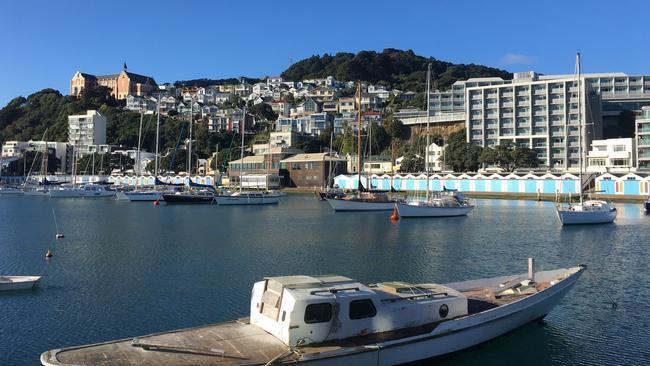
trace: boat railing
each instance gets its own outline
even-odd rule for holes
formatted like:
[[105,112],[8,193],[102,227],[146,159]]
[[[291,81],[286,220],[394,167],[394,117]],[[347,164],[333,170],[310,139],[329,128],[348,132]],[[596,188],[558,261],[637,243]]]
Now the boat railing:
[[315,295],[319,293],[330,293],[334,294],[343,291],[360,291],[359,287],[347,287],[345,288],[330,288],[324,289],[314,290],[310,292],[311,295]]

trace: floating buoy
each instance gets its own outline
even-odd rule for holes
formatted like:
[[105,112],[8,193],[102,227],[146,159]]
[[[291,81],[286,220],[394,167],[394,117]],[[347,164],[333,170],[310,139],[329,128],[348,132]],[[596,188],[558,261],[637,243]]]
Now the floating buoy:
[[393,223],[394,222],[399,220],[399,216],[397,210],[397,205],[395,204],[393,213],[392,214],[390,217],[390,219]]
[[153,203],[154,206],[158,206],[159,204],[159,200],[154,200]]
[[53,253],[48,249],[46,253],[45,252],[45,257],[48,258],[52,257],[53,255]]
[[64,234],[61,234],[59,233],[55,235],[56,239],[64,238],[65,237]]

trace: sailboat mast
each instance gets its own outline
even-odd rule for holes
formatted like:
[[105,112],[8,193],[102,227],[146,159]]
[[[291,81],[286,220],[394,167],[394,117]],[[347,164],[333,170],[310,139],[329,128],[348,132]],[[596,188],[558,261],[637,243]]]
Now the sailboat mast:
[[583,151],[583,127],[581,109],[581,62],[580,55],[579,51],[576,55],[577,86],[578,111],[579,147],[579,190],[580,202],[582,205],[583,199],[582,195],[583,173],[583,161],[582,157]]
[[243,112],[243,122],[241,119],[240,121],[241,145],[240,161],[239,182],[239,191],[241,194],[242,190],[242,182],[243,170],[244,148],[244,139],[245,121],[244,123],[246,116],[246,108],[244,105]]
[[361,190],[361,82],[359,81],[357,85],[357,93],[356,97],[357,101],[357,149],[357,162],[358,184],[358,190]]
[[159,164],[159,139],[160,117],[160,96],[158,96],[157,105],[157,112],[156,133],[155,155],[154,170],[154,175],[156,179],[154,179],[154,185],[155,185],[158,174]]
[[217,183],[218,165],[218,157],[219,149],[219,145],[217,142],[216,146],[215,159],[214,178],[214,186],[217,187]]
[[427,112],[426,135],[425,158],[426,184],[426,196],[428,202],[430,198],[429,185],[429,154],[430,138],[429,134],[430,124],[430,87],[431,69],[431,65],[429,62],[427,72],[427,91],[426,95],[427,101]]
[[190,180],[191,182],[192,171],[191,173],[192,167],[191,163],[192,157],[192,136],[193,114],[193,104],[194,98],[192,97],[190,102],[191,104],[190,120],[189,129],[189,135],[188,156],[188,172]]
[[[138,147],[136,157],[136,165],[137,169],[136,171],[138,176],[141,176],[141,162],[140,164],[141,158],[141,137],[142,133],[143,117],[144,113],[141,109],[140,118],[139,132],[138,139]],[[136,184],[137,186],[137,182],[136,180]]]
[[332,132],[330,135],[330,145],[329,152],[330,160],[328,166],[328,173],[327,177],[326,188],[330,188],[330,183],[332,171],[332,161],[331,156],[332,158],[333,138],[334,133],[332,130]]

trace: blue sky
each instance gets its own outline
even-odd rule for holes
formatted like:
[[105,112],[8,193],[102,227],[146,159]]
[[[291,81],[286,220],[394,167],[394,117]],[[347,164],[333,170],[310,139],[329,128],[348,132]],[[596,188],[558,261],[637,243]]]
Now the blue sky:
[[97,74],[118,73],[123,62],[127,62],[130,71],[153,76],[158,83],[182,79],[277,75],[294,61],[316,54],[395,48],[413,50],[418,54],[458,63],[478,63],[514,71],[535,70],[544,73],[573,73],[575,50],[581,49],[584,72],[625,72],[631,74],[650,73],[648,40],[650,32],[644,17],[650,11],[650,1],[565,1],[445,1],[259,1],[51,1],[9,0],[0,2],[0,81],[0,106],[19,95],[25,96],[48,86],[69,93],[69,81],[76,70]]

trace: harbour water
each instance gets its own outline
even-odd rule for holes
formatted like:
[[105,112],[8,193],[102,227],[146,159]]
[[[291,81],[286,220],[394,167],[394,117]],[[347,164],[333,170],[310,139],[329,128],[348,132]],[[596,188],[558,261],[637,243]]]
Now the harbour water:
[[[312,195],[288,195],[278,206],[173,206],[86,199],[54,200],[36,197],[0,197],[0,274],[44,276],[36,290],[0,294],[0,365],[37,364],[40,353],[53,348],[99,342],[218,322],[247,315],[251,285],[266,275],[339,273],[369,283],[388,280],[445,282],[527,271],[526,257],[536,257],[539,270],[585,263],[589,267],[575,288],[541,324],[532,324],[484,345],[435,361],[442,365],[501,364],[554,365],[647,365],[650,361],[650,276],[647,253],[650,246],[650,217],[643,214],[639,204],[617,204],[619,215],[615,224],[584,227],[560,227],[552,203],[500,200],[478,200],[478,206],[468,217],[402,220],[390,224],[389,213],[333,213],[326,203],[316,201]],[[56,242],[52,206],[65,238]],[[48,248],[54,250],[54,257],[46,260],[42,255]],[[613,309],[610,298],[619,305]]]

